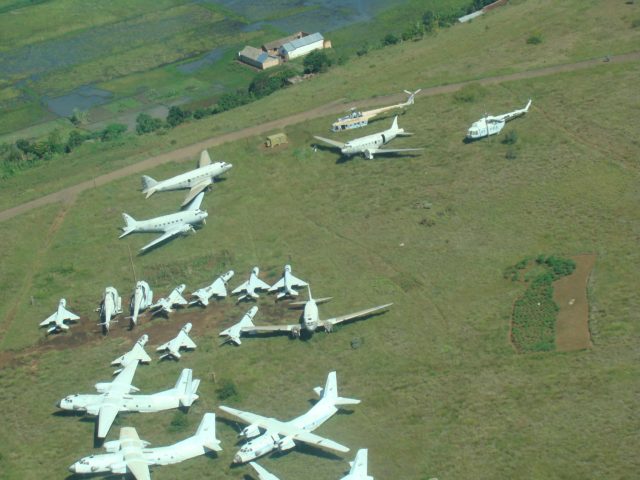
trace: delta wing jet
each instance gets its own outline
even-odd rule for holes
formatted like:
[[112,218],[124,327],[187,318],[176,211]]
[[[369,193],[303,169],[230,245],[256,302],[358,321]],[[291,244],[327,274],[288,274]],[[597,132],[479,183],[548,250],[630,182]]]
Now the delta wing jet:
[[97,310],[99,312],[100,324],[107,333],[109,331],[112,318],[122,313],[122,305],[121,298],[114,287],[106,287],[102,300]]
[[276,297],[278,300],[284,297],[289,296],[294,297],[298,295],[298,292],[293,287],[303,287],[308,286],[308,283],[295,277],[292,273],[292,269],[290,265],[285,265],[282,278],[275,284],[269,288],[269,293],[278,292]]
[[528,111],[532,102],[530,99],[524,108],[516,110],[498,116],[486,115],[481,119],[473,123],[469,129],[466,138],[470,140],[474,140],[492,135],[497,134],[502,130],[507,122],[517,117],[525,115]]
[[237,464],[251,461],[274,450],[282,452],[289,450],[295,447],[297,441],[339,452],[348,452],[349,448],[336,442],[311,433],[335,414],[340,406],[358,404],[361,400],[338,397],[336,371],[329,373],[326,383],[325,388],[317,387],[314,390],[320,399],[308,412],[292,420],[285,422],[224,406],[220,406],[220,409],[248,424],[242,431],[240,435],[248,440],[237,453],[232,461]]
[[317,136],[313,137],[319,140],[339,149],[344,156],[352,156],[358,154],[363,154],[366,159],[373,159],[375,154],[398,153],[403,152],[420,151],[424,148],[386,149],[382,147],[398,136],[410,136],[412,133],[405,132],[404,129],[398,127],[398,117],[395,116],[391,127],[385,131],[354,139],[344,143]]
[[270,286],[263,281],[258,277],[259,271],[259,267],[254,267],[251,272],[249,279],[233,290],[232,295],[244,293],[238,297],[238,302],[239,302],[245,299],[252,299],[256,300],[260,296],[255,292],[258,290],[269,290]]
[[234,342],[237,346],[241,344],[240,336],[243,331],[250,331],[251,328],[256,326],[253,323],[253,319],[258,311],[258,307],[253,305],[249,310],[238,323],[235,324],[231,327],[221,332],[218,336],[224,336],[226,338],[224,343],[229,342]]
[[288,332],[294,337],[300,337],[303,329],[308,334],[312,334],[318,329],[323,329],[327,332],[331,331],[334,325],[347,321],[370,315],[376,312],[390,307],[392,303],[382,305],[348,314],[323,320],[319,318],[318,304],[330,300],[330,298],[314,299],[311,294],[310,287],[306,287],[308,288],[309,299],[305,302],[296,302],[291,304],[292,307],[296,307],[303,306],[303,313],[300,323],[277,326],[273,325],[263,326],[244,326],[240,332],[249,333],[274,332]]
[[137,319],[140,312],[145,310],[150,307],[153,301],[153,292],[146,281],[138,281],[130,301],[130,310],[132,326],[137,325]]
[[200,209],[204,193],[200,192],[187,206],[183,211],[146,220],[139,221],[124,212],[123,216],[126,225],[122,228],[123,232],[119,238],[122,238],[134,232],[160,232],[162,235],[141,248],[140,251],[144,252],[151,248],[176,236],[183,235],[196,232],[195,227],[206,223],[207,212]]
[[59,302],[58,307],[56,312],[52,314],[38,325],[41,327],[49,327],[46,334],[50,334],[64,330],[65,331],[69,329],[69,326],[64,321],[75,322],[80,319],[80,317],[66,309],[66,299],[62,298]]
[[151,359],[144,349],[144,347],[147,343],[149,338],[146,333],[139,338],[130,351],[112,361],[111,366],[119,366],[122,367],[113,372],[115,376],[131,363],[135,362],[146,363],[150,363]]
[[205,413],[195,435],[172,445],[161,447],[149,447],[150,443],[140,439],[135,428],[131,427],[121,427],[119,440],[105,442],[104,447],[107,453],[90,455],[81,459],[69,467],[70,471],[76,474],[91,474],[108,473],[122,475],[129,473],[137,480],[151,480],[149,466],[175,464],[207,453],[211,451],[221,452],[220,442],[216,437],[214,413]]
[[186,287],[185,284],[181,284],[176,286],[168,296],[160,299],[155,303],[148,308],[155,312],[153,313],[164,312],[167,314],[173,311],[174,306],[180,306],[187,305],[188,302],[182,295]]
[[384,107],[362,112],[352,108],[348,115],[340,118],[332,125],[332,131],[337,132],[348,129],[358,128],[366,126],[368,124],[369,120],[380,114],[393,109],[406,107],[410,105],[414,104],[415,95],[419,93],[421,89],[416,90],[418,91],[412,92],[405,90],[403,91],[409,96],[406,102]]
[[226,286],[229,280],[234,276],[234,270],[230,270],[221,275],[211,284],[192,293],[191,296],[197,298],[188,303],[189,305],[200,304],[203,306],[207,306],[211,297],[215,295],[216,297],[223,298],[227,296]]
[[192,323],[187,323],[182,327],[177,336],[168,342],[158,347],[156,350],[160,352],[166,352],[160,356],[160,359],[169,358],[173,358],[177,360],[181,359],[180,348],[190,349],[194,349],[198,346],[192,341],[188,335],[192,328]]
[[199,397],[196,393],[200,380],[192,378],[192,372],[189,368],[183,370],[174,388],[151,395],[133,395],[138,389],[131,384],[138,362],[134,361],[126,366],[111,383],[99,383],[95,385],[98,394],[78,394],[67,396],[59,402],[58,406],[64,410],[83,411],[98,417],[97,438],[105,438],[118,412],[155,412],[182,407],[189,407]]
[[199,163],[196,169],[162,181],[157,181],[148,176],[143,176],[142,179],[143,192],[148,199],[155,192],[186,189],[190,190],[181,206],[185,206],[199,194],[204,191],[213,184],[215,177],[219,176],[231,169],[233,165],[225,162],[218,162],[212,163],[207,150],[201,152]]

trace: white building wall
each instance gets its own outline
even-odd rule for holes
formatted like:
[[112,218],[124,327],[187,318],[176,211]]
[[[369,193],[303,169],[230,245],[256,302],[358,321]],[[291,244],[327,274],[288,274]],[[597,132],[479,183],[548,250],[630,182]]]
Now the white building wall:
[[323,45],[324,41],[322,39],[315,42],[296,49],[290,52],[285,57],[289,60],[302,56],[303,56],[314,50],[323,49]]

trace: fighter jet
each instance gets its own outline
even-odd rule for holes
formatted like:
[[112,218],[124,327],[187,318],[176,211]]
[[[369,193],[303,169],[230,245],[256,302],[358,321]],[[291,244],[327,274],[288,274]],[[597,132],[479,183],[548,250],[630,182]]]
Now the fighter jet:
[[403,90],[409,96],[406,102],[362,112],[352,108],[349,114],[338,119],[332,126],[332,131],[337,132],[348,129],[360,128],[368,124],[369,120],[380,114],[393,109],[402,108],[414,104],[415,95],[419,93],[422,89],[418,89],[414,93],[407,90]]
[[56,312],[52,314],[38,325],[41,327],[51,326],[47,330],[47,334],[50,334],[64,330],[68,330],[69,326],[65,324],[65,321],[72,321],[74,322],[80,319],[80,317],[66,309],[66,300],[63,298],[59,300],[58,308]]
[[101,324],[105,332],[108,332],[110,328],[111,319],[115,316],[122,313],[121,298],[114,287],[106,287],[103,298],[97,310],[99,313]]
[[344,143],[317,136],[313,137],[317,139],[340,149],[341,153],[346,156],[352,156],[358,154],[363,154],[366,159],[373,159],[375,154],[396,153],[402,152],[419,151],[424,149],[422,148],[388,149],[380,148],[398,136],[410,136],[412,133],[405,132],[404,129],[398,127],[398,117],[395,115],[391,128],[384,131],[363,137],[354,139]]
[[227,296],[226,286],[228,282],[234,275],[234,270],[230,270],[221,275],[211,284],[196,291],[191,294],[192,297],[196,297],[196,300],[192,300],[188,305],[200,304],[203,306],[207,306],[211,297],[215,295],[216,296],[222,298]]
[[196,393],[200,380],[192,378],[192,372],[189,368],[183,370],[174,388],[151,395],[133,395],[138,389],[131,384],[138,362],[134,361],[126,366],[112,382],[99,383],[95,385],[98,394],[78,394],[67,396],[59,402],[58,406],[64,410],[81,411],[98,416],[97,438],[105,438],[118,412],[155,412],[182,407],[189,407],[199,397]]
[[253,305],[249,310],[238,323],[235,324],[231,327],[221,332],[220,332],[219,336],[223,336],[227,337],[224,343],[229,342],[234,342],[237,346],[241,344],[240,336],[243,331],[250,331],[244,329],[250,329],[255,326],[253,323],[253,319],[258,311],[258,307]]
[[232,292],[232,296],[239,293],[246,292],[238,297],[238,302],[239,302],[245,299],[258,299],[259,295],[255,292],[258,290],[269,290],[270,286],[263,281],[258,278],[259,271],[259,267],[254,267],[251,272],[249,279],[236,288]]
[[216,437],[214,413],[205,413],[195,435],[172,445],[161,447],[149,447],[150,443],[140,439],[135,428],[131,427],[121,427],[119,440],[105,442],[104,447],[107,453],[103,454],[93,454],[83,458],[69,467],[70,471],[76,474],[88,474],[93,476],[100,473],[108,473],[120,475],[131,473],[136,480],[151,480],[149,466],[175,464],[207,453],[211,451],[221,452],[220,442]]
[[172,292],[166,297],[160,299],[155,303],[148,308],[156,313],[161,311],[167,313],[167,314],[173,311],[173,306],[187,305],[188,303],[186,299],[182,295],[186,287],[185,284],[180,284],[172,290]]
[[168,342],[156,348],[156,350],[160,352],[167,352],[160,356],[160,359],[162,359],[171,357],[177,360],[181,359],[180,348],[190,349],[194,349],[198,346],[190,339],[189,335],[188,335],[192,328],[192,323],[187,323],[182,327],[177,336]]
[[151,359],[144,349],[144,347],[147,343],[149,338],[146,333],[139,338],[130,351],[112,361],[110,365],[123,367],[114,371],[114,375],[119,373],[130,364],[137,361],[141,363],[150,363]]
[[131,315],[130,319],[133,326],[137,325],[137,318],[139,313],[149,308],[153,300],[153,292],[146,281],[138,281],[130,301],[130,313]]
[[212,163],[207,150],[201,152],[199,163],[196,169],[162,181],[157,181],[148,176],[142,176],[142,182],[143,192],[148,199],[154,192],[186,189],[190,190],[181,206],[185,206],[199,194],[212,185],[215,178],[220,175],[231,169],[233,165],[225,162],[218,162]]
[[299,293],[292,287],[303,287],[308,285],[308,283],[293,276],[291,265],[285,265],[282,278],[275,284],[269,288],[269,293],[278,292],[276,297],[278,300],[286,296],[296,297]]
[[248,424],[239,435],[249,440],[234,456],[233,463],[243,463],[251,461],[276,449],[283,452],[295,447],[297,441],[339,452],[349,452],[348,448],[336,442],[311,433],[337,412],[339,406],[359,404],[361,400],[338,397],[336,371],[329,373],[326,383],[325,388],[317,387],[313,390],[321,398],[308,412],[292,420],[285,422],[224,406],[220,406],[220,409]]
[[473,140],[497,134],[504,128],[506,122],[523,115],[527,113],[532,102],[530,98],[527,104],[523,109],[515,110],[498,116],[486,115],[481,119],[473,123],[469,129],[466,138],[469,140]]
[[183,211],[146,220],[138,221],[126,213],[122,213],[126,224],[122,229],[123,231],[119,238],[122,238],[134,232],[162,232],[162,235],[141,248],[140,251],[144,252],[153,247],[178,235],[185,235],[196,231],[194,226],[198,225],[205,224],[208,213],[199,209],[205,194],[201,191]]
[[303,306],[303,313],[300,323],[277,326],[273,325],[263,326],[252,326],[246,325],[241,328],[240,333],[247,333],[276,332],[288,332],[293,337],[299,338],[303,330],[309,334],[313,334],[317,329],[322,328],[327,332],[331,331],[334,325],[350,320],[367,316],[373,313],[390,307],[392,303],[385,304],[353,313],[327,319],[322,321],[319,317],[318,304],[331,300],[331,297],[318,299],[314,299],[311,294],[309,285],[308,290],[309,299],[305,302],[295,302],[289,306],[296,307]]

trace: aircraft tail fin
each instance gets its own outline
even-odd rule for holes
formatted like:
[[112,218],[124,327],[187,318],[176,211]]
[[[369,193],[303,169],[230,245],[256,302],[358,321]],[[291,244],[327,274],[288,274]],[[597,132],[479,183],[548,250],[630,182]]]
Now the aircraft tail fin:
[[197,439],[202,445],[204,447],[210,450],[221,451],[220,442],[216,437],[215,422],[215,413],[205,413],[205,414],[193,438]]
[[126,226],[122,227],[123,232],[120,236],[119,238],[121,238],[133,232],[137,226],[137,223],[135,219],[129,215],[125,213],[122,214]]
[[176,381],[175,389],[180,395],[180,405],[184,407],[190,407],[199,397],[196,393],[200,383],[200,379],[192,379],[192,369],[183,369],[177,382]]
[[149,176],[143,175],[141,178],[142,187],[143,189],[143,193],[147,193],[147,198],[151,196],[155,191],[154,187],[159,183],[156,180]]
[[531,105],[532,101],[530,98],[527,104],[523,110],[525,113],[528,112],[529,109]]
[[409,96],[405,105],[413,105],[414,103],[415,96],[422,90],[420,89],[419,89],[414,92],[411,92],[407,90],[404,90],[405,93]]
[[314,389],[317,394],[320,395],[322,400],[326,399],[336,406],[349,405],[360,403],[360,400],[338,396],[337,381],[336,371],[333,371],[328,374],[327,380],[324,388],[318,387]]
[[391,130],[395,130],[393,131],[399,130],[398,123],[398,117],[397,114],[394,118],[391,128]]

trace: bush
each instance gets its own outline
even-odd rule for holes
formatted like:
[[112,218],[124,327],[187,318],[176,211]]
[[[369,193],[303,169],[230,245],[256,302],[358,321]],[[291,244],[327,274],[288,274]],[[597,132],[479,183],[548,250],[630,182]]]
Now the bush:
[[251,83],[247,91],[256,98],[261,98],[268,95],[286,86],[287,84],[287,79],[297,74],[294,70],[288,68],[283,70],[272,72],[268,71],[258,74]]
[[356,51],[356,55],[359,57],[366,55],[369,52],[370,48],[369,44],[368,43],[364,43],[361,47],[361,48]]
[[161,128],[163,124],[162,120],[158,118],[154,118],[149,115],[145,113],[140,113],[136,118],[136,133],[139,135],[150,133]]
[[306,73],[319,73],[326,72],[331,65],[332,65],[332,61],[329,57],[324,51],[320,50],[315,50],[306,55],[303,61],[304,71]]
[[542,43],[543,39],[541,34],[532,34],[527,38],[526,42],[527,44],[536,45]]
[[385,46],[397,44],[400,40],[397,36],[391,33],[389,33],[384,37],[383,42]]
[[188,426],[187,414],[177,409],[174,414],[167,430],[170,432],[178,432],[186,430]]
[[486,93],[486,89],[478,83],[472,83],[465,86],[458,91],[454,94],[454,98],[457,102],[464,103],[471,103],[476,101],[484,97]]
[[221,380],[220,387],[216,391],[219,400],[224,400],[228,399],[232,397],[238,397],[239,393],[235,384],[232,380],[228,379]]
[[117,139],[121,137],[125,133],[127,129],[127,125],[117,123],[113,123],[108,125],[107,127],[100,132],[100,139],[104,142],[112,141]]
[[217,113],[226,111],[246,104],[252,101],[252,97],[250,93],[240,90],[235,91],[237,92],[232,92],[224,94],[218,99],[217,106]]
[[167,124],[172,127],[175,127],[179,125],[189,118],[191,117],[191,112],[187,110],[183,110],[180,106],[172,106],[169,110],[166,120]]
[[85,141],[85,136],[78,130],[72,130],[69,134],[65,148],[65,150],[68,154],[70,152]]

